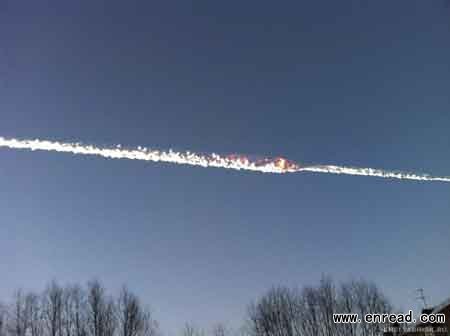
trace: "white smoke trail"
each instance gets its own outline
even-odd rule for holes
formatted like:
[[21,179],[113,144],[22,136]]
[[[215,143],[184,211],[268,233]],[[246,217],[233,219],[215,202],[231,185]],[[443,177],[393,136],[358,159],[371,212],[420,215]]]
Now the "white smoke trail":
[[283,165],[279,166],[279,161],[284,162],[284,159],[257,161],[251,161],[247,157],[234,155],[230,156],[221,156],[215,153],[206,155],[189,152],[162,151],[140,147],[131,150],[127,149],[122,149],[120,145],[109,148],[102,148],[91,145],[85,145],[78,143],[66,143],[43,140],[30,140],[8,139],[0,137],[0,147],[5,147],[15,149],[22,149],[52,151],[86,155],[95,155],[115,159],[127,159],[181,164],[206,167],[215,167],[239,170],[246,170],[270,173],[282,173],[295,171],[293,167],[288,167]]
[[115,159],[127,159],[180,164],[207,167],[214,167],[238,170],[245,170],[268,173],[281,173],[310,172],[340,174],[370,176],[389,178],[414,180],[425,181],[435,181],[450,182],[450,177],[435,177],[427,175],[422,175],[410,173],[387,171],[369,168],[357,168],[328,165],[301,166],[296,163],[280,158],[256,160],[252,160],[245,156],[237,155],[222,156],[214,153],[208,155],[189,152],[162,151],[139,147],[136,149],[122,149],[120,145],[108,148],[102,148],[91,145],[85,145],[78,143],[67,143],[36,139],[36,140],[7,139],[0,136],[0,147],[4,147],[14,149],[21,149],[51,151],[61,152],[84,155],[95,155]]
[[321,173],[340,174],[352,175],[369,176],[379,177],[383,178],[400,179],[423,181],[433,181],[450,182],[450,177],[440,177],[432,176],[425,174],[417,174],[405,172],[386,171],[384,170],[369,168],[361,168],[347,167],[331,165],[320,165],[316,166],[301,167],[298,171],[304,171]]

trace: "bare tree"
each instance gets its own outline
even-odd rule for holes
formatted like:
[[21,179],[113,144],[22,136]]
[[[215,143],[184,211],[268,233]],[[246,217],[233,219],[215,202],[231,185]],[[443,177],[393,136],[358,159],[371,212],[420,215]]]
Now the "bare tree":
[[6,336],[6,331],[7,315],[7,311],[5,306],[0,302],[0,336]]
[[[359,314],[359,316],[364,316],[364,314],[376,312],[379,313],[389,313],[392,311],[392,307],[386,298],[381,292],[377,286],[373,283],[362,280],[350,282],[354,297],[355,312]],[[383,326],[375,324],[360,323],[360,335],[365,336],[372,336],[379,335]]]
[[[355,312],[355,296],[352,289],[351,283],[345,283],[340,286],[339,301],[339,309],[341,313],[351,314]],[[357,336],[357,324],[347,323],[349,324],[339,324],[339,335],[346,336]]]
[[87,306],[87,321],[89,326],[88,329],[91,335],[92,336],[113,336],[116,329],[116,317],[114,300],[111,298],[107,298],[103,287],[98,280],[88,283]]
[[212,331],[212,336],[225,336],[229,335],[229,331],[225,324],[221,323],[217,323],[213,326]]
[[120,336],[152,336],[156,334],[158,328],[157,324],[152,318],[150,310],[144,307],[137,296],[131,292],[128,288],[124,286],[121,291],[117,303],[117,307],[118,327]]
[[144,319],[144,327],[141,333],[139,334],[142,336],[155,336],[159,335],[159,326],[157,321],[153,318],[153,314],[151,312],[149,308],[144,308],[143,321]]
[[28,324],[28,328],[30,336],[43,336],[44,332],[43,316],[43,312],[42,312],[40,299],[38,295],[34,293],[27,293],[25,300],[25,307],[27,312]]
[[318,310],[318,294],[316,289],[311,287],[307,287],[302,290],[300,305],[300,323],[301,329],[300,335],[310,336],[314,336],[319,335],[320,314]]
[[298,305],[297,302],[298,297],[295,292],[285,287],[277,287],[269,290],[256,304],[252,304],[249,309],[249,314],[250,322],[253,327],[253,333],[260,336],[294,336],[297,315],[296,313]]
[[99,281],[96,280],[89,283],[88,286],[87,311],[89,330],[91,336],[105,336],[105,314],[106,306],[105,291]]
[[[124,286],[117,299],[110,298],[99,281],[88,282],[87,292],[78,286],[61,287],[53,280],[41,294],[25,293],[20,290],[15,292],[11,304],[7,306],[0,306],[0,336],[157,336],[159,329],[149,309],[142,304],[138,297]],[[255,302],[249,306],[246,330],[242,329],[241,336],[373,336],[381,334],[383,325],[362,323],[356,324],[335,324],[333,317],[335,313],[356,313],[360,316],[369,313],[392,313],[392,307],[381,291],[375,284],[362,280],[346,282],[337,287],[330,277],[323,277],[318,285],[300,290],[283,287],[273,287]],[[204,331],[191,324],[186,324],[182,332],[182,336],[205,336]],[[217,324],[211,330],[212,336],[230,336],[230,331],[222,324]]]
[[202,330],[197,327],[194,324],[190,323],[186,323],[182,331],[182,336],[203,336],[204,332],[203,334]]
[[330,277],[322,277],[319,287],[317,289],[317,301],[321,324],[320,322],[320,326],[321,330],[320,334],[324,336],[335,336],[337,333],[336,329],[336,325],[333,319],[333,314],[337,312],[337,300],[335,288],[333,282]]
[[63,336],[63,290],[54,280],[48,286],[45,291],[43,295],[43,299],[42,306],[44,319],[47,329],[49,336]]
[[150,311],[147,307],[143,306],[139,298],[124,287],[118,299],[107,296],[105,290],[99,281],[89,281],[86,292],[79,285],[62,287],[53,280],[39,296],[33,293],[25,293],[21,290],[15,292],[12,302],[8,307],[0,305],[0,336],[156,336],[158,332],[158,325]]
[[102,321],[104,326],[103,329],[103,336],[114,336],[116,330],[117,324],[115,310],[115,304],[113,299],[112,298],[108,298],[106,302],[104,311],[102,313]]
[[62,306],[62,312],[63,336],[74,336],[75,332],[74,313],[74,303],[72,293],[70,287],[65,287],[63,291]]
[[119,296],[117,304],[119,328],[120,336],[138,336],[142,331],[144,327],[144,313],[138,298],[125,287],[123,287]]
[[85,294],[81,287],[76,285],[65,287],[63,291],[63,296],[62,315],[64,330],[64,336],[87,336],[86,315],[86,301]]
[[337,289],[330,277],[323,277],[317,287],[306,287],[300,292],[283,287],[273,288],[249,308],[249,332],[254,336],[372,336],[379,335],[383,326],[363,323],[357,325],[335,324],[333,317],[335,313],[357,313],[361,315],[371,312],[385,313],[391,310],[390,305],[379,289],[374,284],[361,280],[343,284]]
[[76,285],[69,288],[71,304],[72,313],[72,317],[74,332],[73,331],[74,336],[87,336],[87,306],[86,297],[85,293],[81,287]]
[[17,290],[14,294],[13,299],[13,303],[10,310],[10,318],[9,331],[10,335],[15,336],[25,336],[28,324],[29,319],[28,314],[26,307],[26,303],[25,296],[24,292],[21,290]]

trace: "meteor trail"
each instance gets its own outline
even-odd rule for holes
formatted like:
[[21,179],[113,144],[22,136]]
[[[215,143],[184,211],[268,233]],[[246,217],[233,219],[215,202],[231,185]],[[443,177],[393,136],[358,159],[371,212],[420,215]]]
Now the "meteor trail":
[[99,147],[92,145],[86,145],[78,143],[69,143],[35,139],[36,140],[18,139],[0,137],[0,147],[15,149],[23,149],[62,152],[83,155],[95,155],[115,159],[126,159],[180,164],[207,167],[213,167],[238,170],[244,170],[267,173],[285,173],[308,172],[352,175],[371,176],[386,178],[402,179],[424,181],[433,181],[450,182],[450,177],[435,177],[430,175],[391,171],[369,168],[358,168],[330,165],[317,165],[303,166],[283,158],[251,159],[243,155],[200,154],[187,151],[185,152],[177,152],[172,150],[162,151],[138,146],[136,149],[124,149],[119,145],[115,147]]

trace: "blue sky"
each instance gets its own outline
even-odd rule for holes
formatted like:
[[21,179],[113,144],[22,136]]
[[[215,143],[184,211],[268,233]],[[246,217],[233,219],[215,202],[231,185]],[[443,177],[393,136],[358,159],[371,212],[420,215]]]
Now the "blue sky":
[[[208,152],[282,155],[299,162],[362,166],[449,175],[450,81],[450,10],[446,1],[287,1],[277,5],[272,1],[189,2],[185,1],[146,2],[130,1],[18,1],[2,1],[0,9],[0,135],[5,137],[38,138],[109,145],[144,146]],[[82,282],[98,276],[112,292],[125,282],[151,305],[164,330],[176,333],[187,320],[205,326],[218,321],[239,325],[248,303],[273,284],[302,285],[315,284],[325,272],[338,280],[360,277],[374,280],[400,308],[417,307],[415,288],[422,287],[433,304],[449,296],[450,189],[447,184],[394,181],[362,177],[302,174],[281,176],[56,154],[0,149],[0,263],[2,270],[0,297],[7,299],[15,288],[40,289],[53,277],[63,282]]]

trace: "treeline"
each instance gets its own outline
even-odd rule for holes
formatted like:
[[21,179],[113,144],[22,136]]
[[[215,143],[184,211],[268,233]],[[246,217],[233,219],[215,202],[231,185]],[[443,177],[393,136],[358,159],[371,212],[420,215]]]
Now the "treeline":
[[248,330],[251,335],[258,336],[377,336],[383,334],[384,325],[363,323],[353,324],[336,324],[333,320],[333,314],[340,313],[357,313],[362,320],[366,313],[392,313],[392,307],[389,301],[377,286],[373,283],[362,280],[346,282],[337,286],[330,278],[324,276],[317,287],[306,287],[300,290],[283,287],[272,288],[254,304],[250,305],[248,315]]
[[[38,294],[19,290],[14,293],[12,301],[7,305],[0,305],[0,336],[156,336],[161,334],[157,323],[150,311],[135,294],[124,286],[117,297],[109,296],[99,281],[92,281],[84,288],[78,285],[62,287],[56,282],[50,283],[44,291]],[[364,280],[353,281],[337,284],[327,277],[323,277],[318,285],[301,289],[284,287],[273,287],[248,307],[248,312],[244,319],[243,327],[235,331],[222,324],[217,324],[208,332],[189,323],[180,332],[182,336],[204,336],[208,334],[215,336],[370,336],[381,335],[384,326],[376,324],[334,324],[333,313],[358,313],[360,317],[367,313],[392,313],[392,306],[377,286]]]
[[19,290],[14,293],[12,303],[6,306],[0,307],[0,336],[156,336],[158,329],[157,323],[152,317],[149,309],[143,305],[138,297],[124,286],[117,298],[107,295],[105,290],[99,281],[90,281],[85,289],[78,285],[62,287],[54,281],[40,294]]

